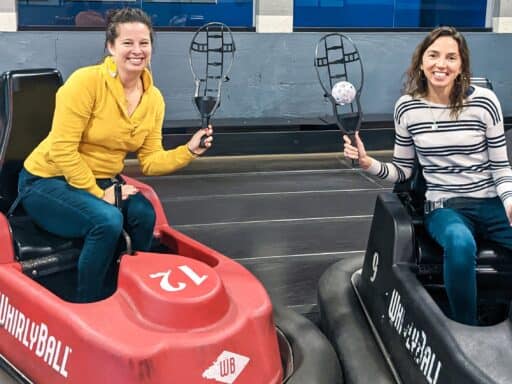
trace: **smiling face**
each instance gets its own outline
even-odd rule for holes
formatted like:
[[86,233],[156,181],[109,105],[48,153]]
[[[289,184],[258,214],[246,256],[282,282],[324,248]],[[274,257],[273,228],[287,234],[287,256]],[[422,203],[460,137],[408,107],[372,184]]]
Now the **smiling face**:
[[118,73],[122,76],[139,76],[142,71],[147,67],[150,62],[152,50],[150,29],[144,23],[138,22],[129,22],[125,23],[119,23],[117,27],[117,36],[113,43],[108,42],[107,47],[117,66]]
[[447,36],[441,36],[434,41],[424,52],[422,58],[421,68],[427,80],[429,96],[433,93],[449,96],[457,77],[462,73],[462,61],[458,43],[453,37]]

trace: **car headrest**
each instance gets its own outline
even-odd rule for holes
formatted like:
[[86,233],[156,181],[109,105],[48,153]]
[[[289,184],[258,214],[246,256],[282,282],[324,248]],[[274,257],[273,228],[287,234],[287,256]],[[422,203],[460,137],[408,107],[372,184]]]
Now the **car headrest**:
[[17,184],[18,174],[22,167],[24,160],[30,153],[48,134],[51,128],[55,104],[55,95],[58,89],[62,84],[62,78],[60,72],[55,69],[42,68],[44,69],[32,69],[16,70],[5,72],[1,75],[0,86],[0,202],[0,210],[5,213],[16,197],[17,193]]

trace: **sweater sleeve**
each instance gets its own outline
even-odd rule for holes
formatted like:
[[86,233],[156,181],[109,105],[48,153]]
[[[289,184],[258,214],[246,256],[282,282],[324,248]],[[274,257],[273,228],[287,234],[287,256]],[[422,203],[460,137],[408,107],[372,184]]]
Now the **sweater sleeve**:
[[498,194],[506,208],[512,206],[512,170],[508,159],[501,106],[498,99],[492,91],[486,90],[488,94],[477,101],[483,106],[484,115],[483,119],[486,125],[486,136],[489,159],[491,170]]
[[91,116],[95,98],[94,84],[98,83],[91,78],[91,73],[83,70],[78,70],[71,75],[66,82],[58,91],[56,97],[56,104],[50,137],[49,159],[56,164],[69,184],[76,188],[85,190],[101,199],[104,193],[102,189],[97,186],[93,172],[82,158],[78,150],[83,133]]
[[380,178],[394,182],[402,182],[411,177],[414,165],[415,149],[412,137],[407,128],[406,118],[403,111],[404,96],[397,101],[394,111],[395,139],[392,162],[382,162],[374,159],[371,166],[365,171]]
[[187,165],[196,157],[188,149],[186,145],[182,145],[172,150],[164,150],[162,142],[162,129],[164,118],[165,105],[161,94],[158,101],[159,106],[153,127],[139,149],[137,155],[142,172],[146,175],[153,176],[171,173]]

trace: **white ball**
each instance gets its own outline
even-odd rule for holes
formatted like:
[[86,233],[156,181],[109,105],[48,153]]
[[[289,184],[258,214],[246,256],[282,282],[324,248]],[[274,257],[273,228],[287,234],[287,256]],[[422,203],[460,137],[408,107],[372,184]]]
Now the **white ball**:
[[337,104],[343,105],[351,103],[354,99],[356,95],[356,90],[354,86],[350,82],[344,81],[338,81],[333,87],[331,93]]

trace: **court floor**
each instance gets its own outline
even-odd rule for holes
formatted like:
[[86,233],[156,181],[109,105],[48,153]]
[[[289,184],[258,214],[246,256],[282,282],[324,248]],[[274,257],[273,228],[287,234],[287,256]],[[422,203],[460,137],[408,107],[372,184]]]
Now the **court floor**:
[[[349,255],[357,254],[363,256],[370,227],[375,197],[380,192],[390,190],[391,185],[356,169],[338,153],[255,156],[201,158],[173,175],[156,177],[141,177],[134,168],[128,168],[128,173],[154,187],[161,200],[170,223],[173,227],[244,265],[263,283],[274,303],[289,306],[314,321],[318,321],[316,286],[319,278],[329,265]],[[374,154],[385,159],[390,154],[383,152]]]

